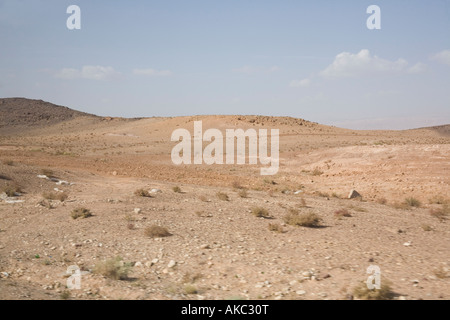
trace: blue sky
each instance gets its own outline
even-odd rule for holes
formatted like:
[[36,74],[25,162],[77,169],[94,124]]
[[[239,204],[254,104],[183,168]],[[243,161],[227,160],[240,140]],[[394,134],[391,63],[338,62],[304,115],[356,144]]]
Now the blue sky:
[[[255,114],[298,117],[325,124],[358,129],[402,129],[450,123],[450,0],[418,1],[414,0],[366,1],[361,0],[271,1],[227,0],[153,1],[93,0],[89,1],[35,0],[0,0],[0,97],[24,97],[44,100],[94,114],[129,117],[194,115],[201,114]],[[374,4],[381,8],[381,30],[370,30],[366,27],[367,7]],[[68,5],[78,5],[81,9],[81,30],[67,30]]]

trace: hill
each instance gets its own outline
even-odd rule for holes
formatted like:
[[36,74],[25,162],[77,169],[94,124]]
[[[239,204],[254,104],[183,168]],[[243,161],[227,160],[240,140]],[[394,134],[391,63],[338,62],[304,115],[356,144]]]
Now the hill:
[[23,129],[25,127],[47,126],[74,119],[78,117],[97,117],[97,116],[73,110],[67,107],[55,105],[51,103],[40,100],[34,100],[23,98],[7,98],[3,99],[0,99],[0,131],[19,129]]

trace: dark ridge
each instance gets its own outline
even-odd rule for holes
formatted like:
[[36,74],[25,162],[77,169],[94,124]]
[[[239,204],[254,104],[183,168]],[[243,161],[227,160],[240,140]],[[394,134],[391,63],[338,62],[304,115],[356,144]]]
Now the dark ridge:
[[41,100],[34,100],[23,98],[6,98],[4,99],[0,99],[0,129],[29,126],[53,125],[62,122],[74,119],[78,117],[90,117],[95,118],[98,116],[78,111],[62,106],[55,105]]

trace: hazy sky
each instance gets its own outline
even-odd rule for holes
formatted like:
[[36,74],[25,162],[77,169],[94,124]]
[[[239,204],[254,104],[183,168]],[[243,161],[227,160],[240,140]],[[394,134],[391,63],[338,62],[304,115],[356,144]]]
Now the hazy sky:
[[[385,1],[341,0],[289,1],[211,0],[155,1],[91,0],[87,1],[41,0],[0,0],[0,97],[24,97],[44,100],[94,114],[129,117],[211,114],[255,114],[298,117],[325,124],[358,129],[400,129],[450,123],[450,0],[393,0]],[[68,5],[78,5],[81,9],[81,30],[69,30],[65,24],[69,16],[66,12]],[[378,5],[381,9],[381,30],[369,30],[366,25],[368,5]]]

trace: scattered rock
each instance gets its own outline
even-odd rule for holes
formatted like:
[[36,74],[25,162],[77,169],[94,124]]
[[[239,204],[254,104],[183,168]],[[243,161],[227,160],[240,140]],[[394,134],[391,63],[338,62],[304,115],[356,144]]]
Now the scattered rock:
[[173,260],[171,260],[168,265],[168,266],[166,267],[171,268],[175,267],[177,263]]
[[139,208],[135,208],[134,211],[135,214],[137,214],[141,213],[141,209]]
[[351,190],[349,194],[348,199],[352,199],[362,197],[356,190]]
[[159,189],[151,189],[150,192],[151,193],[155,194],[156,193],[161,193],[163,192]]
[[412,245],[411,241],[407,241],[409,242],[405,242],[403,245],[406,247],[408,247]]
[[296,294],[299,295],[305,295],[306,293],[306,291],[302,290],[296,291]]

